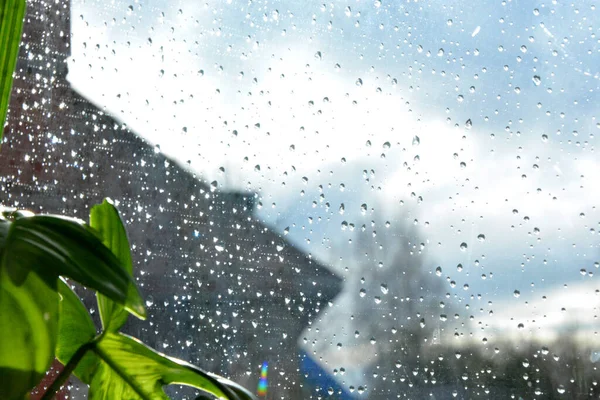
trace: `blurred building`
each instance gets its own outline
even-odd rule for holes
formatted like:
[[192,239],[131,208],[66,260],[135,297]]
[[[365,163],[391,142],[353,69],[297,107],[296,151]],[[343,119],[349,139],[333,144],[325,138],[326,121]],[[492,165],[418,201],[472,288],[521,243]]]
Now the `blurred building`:
[[254,193],[226,193],[205,183],[140,139],[123,124],[107,115],[71,88],[67,79],[67,58],[70,52],[70,1],[28,1],[28,8],[8,120],[0,153],[0,201],[6,205],[23,207],[34,211],[71,215],[86,219],[91,206],[109,197],[116,201],[125,221],[132,247],[134,267],[149,309],[149,322],[129,322],[126,330],[162,352],[188,360],[206,369],[229,376],[252,390],[256,388],[262,361],[269,361],[269,398],[297,398],[301,379],[297,342],[302,331],[340,290],[341,281],[326,268],[282,239],[282,232],[274,232],[252,216],[256,197]]

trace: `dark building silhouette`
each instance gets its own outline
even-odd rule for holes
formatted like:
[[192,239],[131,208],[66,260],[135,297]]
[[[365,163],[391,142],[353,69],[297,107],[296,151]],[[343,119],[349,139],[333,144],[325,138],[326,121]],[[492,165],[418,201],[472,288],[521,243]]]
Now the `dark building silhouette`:
[[72,89],[66,78],[70,39],[70,1],[29,1],[10,109],[0,155],[0,200],[4,205],[23,207],[34,211],[72,215],[87,220],[90,207],[108,196],[117,202],[128,231],[133,253],[135,273],[149,304],[149,322],[130,321],[125,330],[162,352],[188,360],[204,368],[230,377],[254,391],[258,380],[260,363],[269,361],[269,398],[300,398],[300,382],[298,340],[301,332],[340,290],[341,281],[326,268],[295,248],[252,216],[255,193],[226,193],[215,190],[144,142],[120,122],[112,118]]

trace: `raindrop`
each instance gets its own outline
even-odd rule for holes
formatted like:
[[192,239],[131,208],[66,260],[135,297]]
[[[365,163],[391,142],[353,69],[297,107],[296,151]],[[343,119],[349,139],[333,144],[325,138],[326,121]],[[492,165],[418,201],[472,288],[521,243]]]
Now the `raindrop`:
[[355,83],[357,87],[358,85],[359,87],[363,85],[363,82],[361,78],[358,78]]
[[466,251],[468,247],[466,243],[464,242],[460,244],[460,250],[462,251]]
[[477,238],[480,242],[484,242],[486,239],[485,235],[483,234],[479,234],[477,237]]
[[414,146],[418,146],[420,144],[420,140],[419,136],[414,136],[412,140],[412,145]]
[[534,75],[532,79],[535,85],[538,86],[541,84],[541,80],[540,76],[536,75]]

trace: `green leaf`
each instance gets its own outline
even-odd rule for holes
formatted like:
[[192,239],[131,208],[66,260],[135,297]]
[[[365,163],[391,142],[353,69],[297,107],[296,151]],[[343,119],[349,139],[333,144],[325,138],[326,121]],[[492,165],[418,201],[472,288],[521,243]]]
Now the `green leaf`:
[[[126,271],[131,277],[133,269],[129,243],[127,237],[126,231],[117,210],[113,205],[110,200],[106,199],[100,204],[92,207],[90,214],[90,226],[98,232],[100,238],[105,246],[112,251]],[[97,293],[97,298],[101,320],[104,330],[115,332],[121,328],[128,318],[128,314],[121,305],[115,303],[104,295]]]
[[12,223],[7,236],[2,261],[12,279],[17,283],[25,279],[31,270],[50,280],[55,279],[58,275],[68,277],[109,297],[140,318],[145,318],[145,309],[142,299],[132,278],[124,269],[113,253],[101,243],[93,229],[76,219],[45,215],[25,216],[15,219]]
[[[81,346],[92,341],[96,335],[96,329],[89,315],[87,310],[79,298],[64,281],[60,280],[58,284],[58,289],[61,298],[59,304],[59,318],[58,339],[56,347],[56,356],[60,362],[66,365]],[[89,352],[81,359],[73,373],[85,383],[89,384],[94,373],[100,361],[94,353]]]
[[1,144],[3,130],[9,104],[14,72],[16,66],[26,5],[26,0],[2,0],[0,7],[0,142]]
[[185,362],[165,356],[149,348],[139,341],[126,335],[107,332],[98,342],[93,350],[103,361],[100,365],[92,380],[89,391],[89,400],[107,400],[111,399],[136,400],[157,400],[168,399],[161,386],[171,384],[180,384],[194,387],[221,398],[233,400],[244,400],[253,399],[252,395],[238,385],[223,378],[205,372]]
[[54,359],[54,354],[58,324],[58,296],[54,281],[54,287],[48,285],[48,281],[35,274],[31,273],[18,285],[11,279],[4,267],[0,265],[0,399],[22,399],[43,377]]

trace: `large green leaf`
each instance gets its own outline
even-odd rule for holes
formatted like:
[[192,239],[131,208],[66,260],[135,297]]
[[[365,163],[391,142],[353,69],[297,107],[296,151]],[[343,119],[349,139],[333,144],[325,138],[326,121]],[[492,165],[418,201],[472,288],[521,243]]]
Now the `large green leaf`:
[[125,270],[112,252],[102,244],[92,229],[79,220],[57,216],[39,215],[16,218],[12,223],[5,241],[5,248],[2,259],[2,265],[6,267],[8,273],[17,284],[28,276],[30,271],[34,271],[43,277],[51,280],[60,275],[68,277],[109,297],[120,304],[124,305],[126,309],[141,318],[145,318],[145,309],[142,299],[132,278]]
[[185,362],[168,357],[156,352],[134,338],[121,334],[107,332],[99,341],[93,351],[103,360],[90,383],[89,400],[110,400],[114,399],[131,400],[162,400],[168,398],[162,389],[164,385],[177,384],[192,386],[221,398],[233,400],[244,400],[253,399],[252,395],[238,385],[223,378],[207,373]]
[[[126,232],[118,212],[110,200],[106,199],[100,204],[92,207],[90,214],[90,226],[98,232],[100,238],[105,246],[111,250],[127,273],[131,276],[133,268],[129,244]],[[100,315],[104,330],[115,332],[121,328],[128,318],[128,313],[124,310],[122,306],[114,302],[102,294],[97,293],[98,304]]]
[[18,286],[14,283],[3,266],[0,266],[0,399],[22,399],[44,376],[54,358],[54,354],[58,324],[58,295],[55,287],[49,287],[47,281],[36,274],[30,273]]
[[[80,347],[93,341],[96,335],[96,329],[93,322],[90,317],[87,310],[79,298],[64,281],[59,281],[58,286],[58,290],[61,298],[59,304],[59,320],[58,339],[56,347],[56,356],[60,362],[66,365]],[[75,375],[84,382],[89,384],[94,373],[99,364],[99,360],[95,354],[91,352],[87,352],[79,362],[74,371]]]
[[26,5],[26,0],[1,0],[0,3],[0,143],[1,143],[4,125],[9,104],[14,72],[16,66]]

